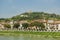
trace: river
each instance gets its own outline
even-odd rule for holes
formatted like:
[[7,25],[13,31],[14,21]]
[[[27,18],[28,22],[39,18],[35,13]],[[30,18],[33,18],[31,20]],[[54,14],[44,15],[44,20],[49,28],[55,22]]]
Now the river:
[[1,40],[60,40],[60,37],[50,37],[52,36],[49,37],[40,35],[36,35],[28,34],[21,34],[19,35],[14,35],[16,36],[12,35],[13,36],[8,35],[4,35],[2,36],[1,34],[0,39]]

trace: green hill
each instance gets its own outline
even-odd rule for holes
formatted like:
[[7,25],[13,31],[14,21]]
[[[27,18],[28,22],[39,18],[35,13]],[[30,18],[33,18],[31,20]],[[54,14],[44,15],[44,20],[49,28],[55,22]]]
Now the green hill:
[[46,20],[50,19],[55,20],[60,20],[60,15],[52,14],[41,12],[32,12],[30,13],[26,12],[19,15],[15,16],[12,17],[13,20],[29,20],[42,19],[48,19]]
[[20,20],[18,21],[23,20],[34,20],[43,19],[50,20],[48,19],[56,20],[60,20],[60,15],[52,14],[41,12],[32,12],[28,13],[30,12],[24,12],[26,13],[22,13],[19,15],[14,16],[11,18],[0,18],[0,20],[8,21],[13,20]]

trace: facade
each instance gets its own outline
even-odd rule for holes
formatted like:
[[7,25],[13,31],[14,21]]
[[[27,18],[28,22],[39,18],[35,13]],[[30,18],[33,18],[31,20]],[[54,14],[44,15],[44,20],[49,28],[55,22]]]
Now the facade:
[[60,31],[60,21],[50,20],[48,20],[46,24],[46,30],[49,31]]
[[[29,22],[25,20],[24,20],[17,22],[18,21],[12,22],[14,21],[6,22],[0,22],[0,30],[5,28],[4,25],[5,24],[10,24],[11,25],[11,29],[13,29],[14,22],[15,23],[19,23],[20,24],[19,29],[23,29],[22,24],[24,23],[28,23],[29,24],[35,21],[43,23],[45,26],[45,30],[48,31],[60,31],[60,20],[46,20],[41,19],[37,20],[33,20],[30,22]],[[40,29],[38,27],[36,28],[35,26],[33,27],[32,28],[33,30],[35,28],[36,29]],[[30,29],[31,29],[31,27],[29,27]]]
[[3,30],[4,29],[4,25],[2,24],[0,24],[0,30]]
[[45,26],[45,30],[48,31],[60,31],[60,20],[45,20],[41,19],[43,20],[36,20],[34,21],[42,22]]

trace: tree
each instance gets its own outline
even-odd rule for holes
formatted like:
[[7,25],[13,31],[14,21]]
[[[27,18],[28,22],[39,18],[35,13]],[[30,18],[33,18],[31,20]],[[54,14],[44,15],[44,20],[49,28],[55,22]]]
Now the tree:
[[10,28],[12,27],[8,24],[4,24],[4,27],[6,28]]
[[28,23],[23,23],[22,25],[24,28],[25,29],[30,26],[29,25]]
[[13,27],[16,28],[17,28],[21,25],[19,23],[15,23]]
[[45,28],[44,24],[36,21],[30,24],[32,26],[41,27],[41,29],[44,29]]
[[10,21],[10,18],[6,18],[5,21],[6,22]]

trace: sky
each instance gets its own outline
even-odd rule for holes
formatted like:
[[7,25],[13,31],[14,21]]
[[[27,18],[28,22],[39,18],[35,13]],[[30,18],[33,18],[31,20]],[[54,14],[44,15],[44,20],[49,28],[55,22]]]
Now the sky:
[[60,0],[0,0],[0,18],[7,18],[12,17],[16,15],[18,15],[22,13],[26,12],[30,10],[34,12],[43,12],[52,13],[59,14],[60,16],[59,12],[60,14]]

